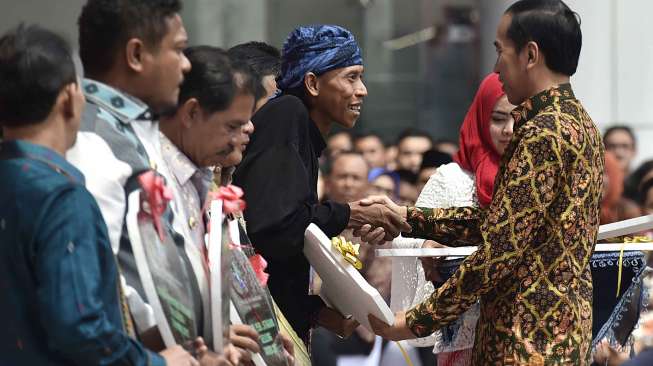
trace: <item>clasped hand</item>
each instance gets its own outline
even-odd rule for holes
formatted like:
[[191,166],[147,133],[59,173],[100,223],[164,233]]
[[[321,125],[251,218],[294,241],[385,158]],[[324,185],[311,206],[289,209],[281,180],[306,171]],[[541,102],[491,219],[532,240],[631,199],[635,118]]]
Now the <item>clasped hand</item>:
[[411,228],[406,219],[407,208],[396,204],[386,196],[372,196],[349,204],[351,210],[349,223],[348,227],[354,230],[353,234],[364,242],[377,245],[392,240],[402,232],[410,232]]

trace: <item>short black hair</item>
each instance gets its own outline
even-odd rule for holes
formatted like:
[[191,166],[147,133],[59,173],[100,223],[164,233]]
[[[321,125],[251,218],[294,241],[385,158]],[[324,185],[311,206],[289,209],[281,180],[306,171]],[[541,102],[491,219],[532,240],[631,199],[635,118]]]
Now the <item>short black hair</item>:
[[652,188],[653,190],[653,178],[651,178],[641,184],[641,186],[639,190],[638,200],[637,200],[640,206],[644,206],[645,203],[647,198],[648,193]]
[[208,112],[211,113],[227,109],[233,100],[236,93],[236,84],[234,76],[234,71],[226,51],[217,47],[207,46],[196,46],[187,48],[184,52],[191,65],[191,70],[185,75],[183,83],[180,87],[179,100],[178,104],[181,105],[192,98],[197,99],[201,107]]
[[433,143],[434,145],[445,144],[452,144],[458,146],[458,142],[452,139],[446,138],[437,138]]
[[642,163],[641,163],[639,167],[627,177],[624,183],[624,189],[623,196],[634,201],[639,201],[639,193],[640,187],[644,178],[649,172],[653,171],[653,160],[648,160]]
[[409,170],[405,169],[399,169],[394,172],[398,175],[400,183],[401,182],[405,182],[414,185],[416,184],[418,180],[418,175],[413,172]]
[[353,143],[353,137],[352,133],[348,130],[344,129],[339,129],[335,131],[329,136],[328,135],[328,140],[338,135],[346,135],[349,140]]
[[365,132],[363,133],[359,133],[354,136],[354,144],[359,140],[366,138],[374,138],[378,139],[385,148],[385,143],[382,137],[378,134],[374,132]]
[[182,5],[180,0],[88,0],[86,4],[82,9],[78,22],[79,32],[79,52],[86,74],[90,76],[104,75],[113,65],[118,52],[130,38],[139,38],[148,46],[157,49],[168,30],[167,19],[182,11]]
[[608,136],[614,132],[621,131],[626,132],[631,138],[633,142],[633,146],[637,146],[637,142],[635,134],[632,128],[628,126],[624,125],[614,125],[605,130],[603,137],[604,142],[608,137]]
[[6,127],[18,127],[41,122],[47,118],[56,102],[58,95],[65,86],[77,82],[77,77],[70,45],[60,36],[36,25],[27,26],[22,24],[8,32],[0,38],[0,124]]
[[234,71],[236,86],[236,94],[246,94],[254,96],[255,103],[266,95],[266,91],[262,84],[262,76],[255,71],[249,64],[249,63],[242,59],[235,59],[230,57],[230,61]]
[[432,149],[427,151],[423,154],[422,162],[419,170],[420,172],[425,169],[432,168],[437,168],[443,165],[448,164],[453,162],[452,158],[449,154],[436,150]]
[[231,61],[226,50],[216,47],[205,45],[189,47],[183,52],[191,64],[191,69],[186,75],[180,89],[178,105],[182,105],[191,98],[197,99],[201,107],[209,113],[219,112],[228,108],[236,95],[242,93],[255,95],[257,86],[260,81],[255,73],[246,64]]
[[228,53],[232,60],[236,59],[245,61],[252,69],[262,77],[270,75],[277,77],[280,75],[281,65],[281,51],[275,47],[264,42],[252,41],[233,46],[229,49]]
[[342,157],[348,156],[359,157],[364,161],[367,167],[369,173],[369,166],[365,160],[364,160],[363,155],[355,151],[347,150],[340,153],[332,157],[327,158],[323,166],[322,170],[325,176],[330,176],[332,172],[335,165],[336,161]]
[[407,138],[415,137],[426,138],[433,144],[433,140],[431,135],[428,133],[422,130],[414,128],[407,128],[401,132],[397,140],[396,145],[399,146],[402,141]]
[[546,64],[549,69],[555,72],[570,76],[576,73],[582,44],[582,35],[580,25],[580,16],[572,10],[561,0],[519,0],[506,10],[506,14],[513,15],[507,31],[508,38],[515,44],[517,51],[521,51],[526,44],[531,41],[535,42],[545,57]]

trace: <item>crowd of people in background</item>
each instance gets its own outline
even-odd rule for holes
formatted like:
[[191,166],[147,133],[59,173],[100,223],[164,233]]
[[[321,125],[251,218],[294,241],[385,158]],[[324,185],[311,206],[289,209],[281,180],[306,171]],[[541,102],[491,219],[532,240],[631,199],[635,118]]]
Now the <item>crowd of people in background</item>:
[[[321,161],[321,198],[351,197],[364,197],[371,194],[386,194],[398,203],[414,204],[420,191],[438,167],[452,162],[452,158],[458,150],[458,144],[452,141],[445,141],[422,130],[412,128],[408,128],[401,132],[396,140],[383,139],[378,132],[359,133],[346,131],[339,131],[330,136],[327,142],[327,150]],[[653,159],[645,159],[635,167],[633,162],[641,160],[637,155],[637,139],[631,127],[624,125],[613,125],[604,130],[603,136],[606,153],[606,165],[601,224],[607,224],[653,213]],[[333,167],[341,164],[347,166],[335,172]],[[339,155],[344,153],[348,158],[340,161]],[[365,180],[361,179],[363,171],[367,172]],[[364,170],[360,168],[363,160],[366,164]],[[356,174],[339,171],[355,171]]]

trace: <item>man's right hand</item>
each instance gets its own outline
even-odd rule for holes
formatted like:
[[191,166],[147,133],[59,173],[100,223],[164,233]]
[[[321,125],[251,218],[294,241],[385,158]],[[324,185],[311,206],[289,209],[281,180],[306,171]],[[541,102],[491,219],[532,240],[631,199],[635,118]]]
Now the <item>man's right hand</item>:
[[199,362],[194,358],[183,347],[179,345],[174,346],[163,350],[160,354],[164,359],[167,366],[200,366]]
[[[411,228],[407,221],[387,205],[385,201],[382,203],[367,204],[367,205],[361,203],[362,201],[349,203],[351,211],[348,228],[356,230],[360,229],[366,225],[374,229],[370,232],[374,235],[368,234],[369,238],[376,239],[381,237],[385,241],[389,241],[395,238],[403,231],[408,232]],[[369,242],[378,242],[381,240],[365,240]]]
[[233,348],[230,352],[231,352],[228,357],[232,363],[236,356],[234,352],[238,353],[239,362],[243,362],[246,363],[251,361],[252,354],[256,353],[260,353],[260,348],[258,343],[259,339],[259,334],[253,327],[243,324],[234,324],[230,326],[230,341]]

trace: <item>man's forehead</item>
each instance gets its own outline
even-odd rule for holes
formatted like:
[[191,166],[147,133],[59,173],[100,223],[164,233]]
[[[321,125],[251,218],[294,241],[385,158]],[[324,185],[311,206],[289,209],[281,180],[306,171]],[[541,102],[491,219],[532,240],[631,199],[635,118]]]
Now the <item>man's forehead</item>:
[[183,20],[179,14],[174,14],[166,19],[167,31],[168,29],[167,36],[172,37],[174,42],[183,42],[187,41],[187,33],[183,24]]
[[333,163],[334,167],[340,167],[342,168],[355,166],[360,164],[366,166],[367,164],[363,157],[358,154],[340,154],[334,159]]
[[362,73],[364,72],[364,66],[362,65],[353,65],[351,66],[350,66],[334,69],[334,73],[339,75],[341,74],[345,74],[353,72],[357,72]]
[[367,145],[376,145],[372,147],[376,147],[379,145],[384,145],[378,136],[366,136],[361,138],[357,141],[358,144]]
[[512,14],[504,14],[501,19],[497,28],[495,44],[496,46],[497,42],[499,46],[505,46],[507,41],[508,41],[507,36],[507,32],[511,22],[512,18]]

